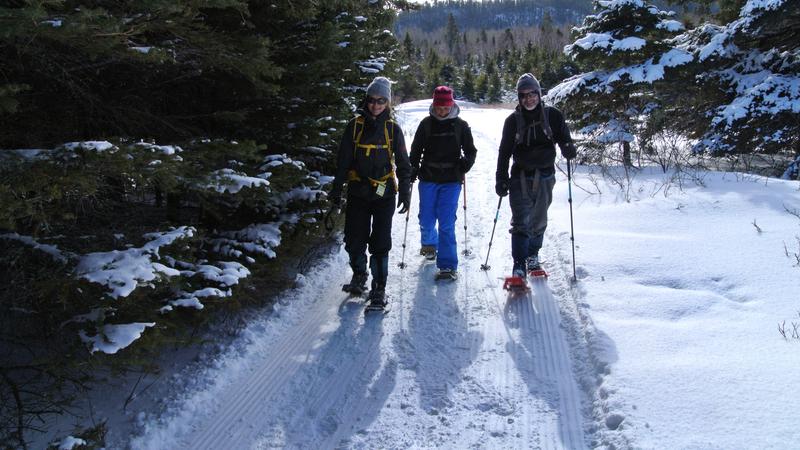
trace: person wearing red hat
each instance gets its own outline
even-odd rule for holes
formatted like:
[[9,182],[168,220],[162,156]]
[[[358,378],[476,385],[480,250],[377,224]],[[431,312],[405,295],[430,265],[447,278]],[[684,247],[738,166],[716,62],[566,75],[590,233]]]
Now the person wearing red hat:
[[437,279],[456,279],[458,264],[455,227],[458,200],[465,175],[474,164],[477,152],[469,125],[459,117],[460,108],[454,101],[452,89],[446,86],[439,86],[434,91],[430,114],[421,121],[416,131],[411,147],[410,160],[412,168],[412,183],[418,176],[419,208],[418,216],[421,234],[421,253],[429,259],[435,259],[438,268]]

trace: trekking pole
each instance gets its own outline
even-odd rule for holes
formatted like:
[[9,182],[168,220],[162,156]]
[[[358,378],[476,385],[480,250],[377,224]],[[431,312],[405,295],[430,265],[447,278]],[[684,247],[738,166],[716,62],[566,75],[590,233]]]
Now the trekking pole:
[[499,199],[498,204],[491,235],[485,263],[481,265],[480,269],[486,271],[491,268],[488,264],[489,254],[490,253],[496,226],[498,219],[502,201],[503,197],[501,196]]
[[571,233],[570,237],[572,246],[572,254],[573,276],[573,282],[577,281],[576,269],[575,254],[575,240],[574,236],[573,213],[573,205],[571,185],[571,163],[569,159],[567,159],[568,190],[568,199],[570,214],[570,225]]
[[467,207],[466,184],[466,180],[465,175],[462,179],[463,189],[463,200],[464,222],[464,231],[465,235],[464,244],[464,249],[462,252],[463,255],[467,256],[471,254],[471,252],[468,248],[467,243]]
[[411,205],[411,201],[413,193],[413,183],[412,181],[409,196],[409,207],[406,213],[405,223],[404,236],[402,247],[403,251],[402,252],[401,262],[397,264],[401,269],[405,269],[406,265],[404,261],[406,250],[407,235],[409,218],[410,218]]

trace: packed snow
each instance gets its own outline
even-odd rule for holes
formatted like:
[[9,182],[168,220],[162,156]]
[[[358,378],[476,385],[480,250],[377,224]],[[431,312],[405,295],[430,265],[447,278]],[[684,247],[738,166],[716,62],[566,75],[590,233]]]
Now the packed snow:
[[[503,199],[489,252],[498,199],[493,190],[497,150],[503,121],[511,110],[480,108],[462,104],[461,116],[471,124],[479,156],[466,182],[466,213],[459,207],[457,224],[459,250],[470,249],[471,255],[461,255],[457,282],[434,282],[435,267],[419,256],[419,229],[413,211],[408,222],[407,249],[403,253],[406,217],[395,216],[388,291],[393,308],[387,316],[363,316],[363,300],[346,297],[339,287],[350,279],[346,254],[341,249],[322,259],[267,311],[221,353],[205,352],[194,364],[140,392],[127,406],[127,423],[109,429],[109,448],[157,449],[162,448],[664,448],[785,449],[800,441],[800,380],[800,338],[793,329],[800,321],[800,190],[797,182],[737,174],[696,171],[679,175],[648,169],[636,170],[624,190],[593,167],[577,166],[570,186],[561,160],[542,257],[550,278],[532,282],[530,295],[510,296],[502,288],[502,277],[511,270],[508,202]],[[430,106],[428,101],[400,105],[397,116],[409,140]],[[577,281],[573,282],[569,192],[572,196]],[[115,415],[116,406],[102,403],[94,405],[97,416]],[[487,272],[479,268],[486,260],[491,267]]]

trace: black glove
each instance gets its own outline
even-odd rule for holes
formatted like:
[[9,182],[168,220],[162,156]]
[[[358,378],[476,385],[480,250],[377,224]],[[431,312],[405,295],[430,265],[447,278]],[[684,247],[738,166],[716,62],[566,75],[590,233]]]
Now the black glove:
[[470,169],[471,168],[469,163],[467,159],[463,157],[459,159],[459,166],[462,174],[463,174],[467,173]]
[[509,191],[509,184],[508,180],[498,180],[496,183],[495,188],[496,194],[501,197],[508,195]]
[[577,153],[576,146],[571,142],[563,144],[559,144],[561,151],[562,156],[568,160],[570,160],[576,157]]
[[408,212],[410,207],[410,191],[406,190],[398,194],[398,203],[397,205],[400,209],[398,214],[404,214]]

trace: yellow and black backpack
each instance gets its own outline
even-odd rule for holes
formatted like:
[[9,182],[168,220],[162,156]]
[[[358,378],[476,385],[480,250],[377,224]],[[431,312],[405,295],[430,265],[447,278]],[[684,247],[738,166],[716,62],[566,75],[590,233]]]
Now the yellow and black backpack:
[[396,122],[390,119],[384,120],[384,144],[366,144],[361,142],[365,127],[365,119],[362,115],[355,119],[353,130],[353,142],[354,146],[353,165],[348,174],[348,181],[368,181],[375,193],[379,196],[385,196],[388,181],[392,179],[392,194],[397,191],[397,182],[394,168],[395,164],[392,146],[392,137],[394,133]]

